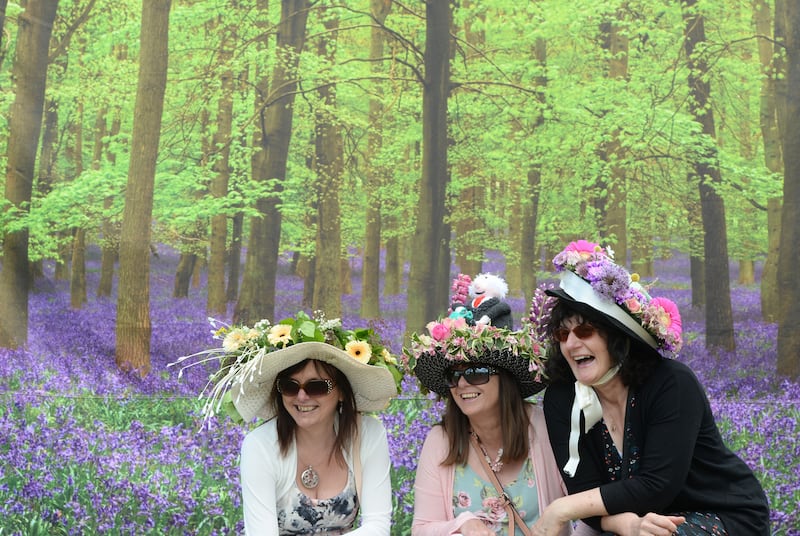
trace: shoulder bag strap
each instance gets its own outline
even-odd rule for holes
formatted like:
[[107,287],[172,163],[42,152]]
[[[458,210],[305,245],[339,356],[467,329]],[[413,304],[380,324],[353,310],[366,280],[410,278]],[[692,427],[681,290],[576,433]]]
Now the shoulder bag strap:
[[495,473],[489,466],[478,445],[474,435],[470,435],[470,439],[473,449],[480,460],[489,479],[495,487],[499,495],[500,499],[504,502],[504,506],[507,512],[509,521],[509,536],[515,536],[515,521],[520,524],[520,529],[525,536],[531,536],[531,532],[519,514],[513,501],[510,496],[506,493],[502,485],[499,481]]

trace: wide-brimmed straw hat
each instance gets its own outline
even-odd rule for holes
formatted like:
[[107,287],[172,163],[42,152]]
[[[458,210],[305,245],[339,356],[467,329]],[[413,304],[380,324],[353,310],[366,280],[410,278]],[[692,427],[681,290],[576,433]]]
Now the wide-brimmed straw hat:
[[367,412],[383,410],[398,392],[403,376],[396,359],[382,343],[379,336],[370,328],[343,329],[341,319],[327,319],[322,312],[316,311],[312,317],[302,311],[292,318],[286,318],[273,325],[267,320],[261,320],[252,327],[219,325],[212,319],[215,337],[223,342],[220,346],[178,359],[173,365],[184,363],[181,372],[190,367],[216,361],[219,367],[201,396],[206,399],[202,411],[206,420],[219,413],[226,413],[236,421],[251,422],[254,418],[267,419],[274,417],[274,409],[269,401],[277,376],[283,371],[307,359],[323,361],[335,367],[343,373],[351,385],[358,411]]
[[269,398],[279,373],[307,359],[323,361],[335,367],[345,375],[354,392],[357,410],[365,412],[378,411],[385,409],[391,398],[397,395],[397,388],[391,372],[385,367],[366,364],[357,360],[347,352],[330,344],[322,342],[302,342],[268,353],[264,353],[255,360],[249,372],[238,379],[231,387],[231,399],[238,412],[246,422],[255,418],[270,419],[275,415]]
[[414,373],[424,388],[445,398],[449,390],[445,377],[446,372],[458,364],[483,364],[507,370],[516,381],[523,399],[529,397],[541,391],[545,387],[543,373],[544,348],[531,335],[527,330],[516,331],[484,325],[469,326],[463,318],[447,318],[427,324],[429,334],[412,334],[410,345],[403,350],[407,365]]
[[571,243],[552,260],[560,276],[559,288],[544,290],[547,294],[567,302],[576,312],[602,315],[608,322],[636,340],[666,356],[675,355],[682,346],[680,314],[676,305],[666,298],[651,297],[648,290],[640,284],[638,275],[629,273],[625,268],[615,263],[612,250],[584,240]]

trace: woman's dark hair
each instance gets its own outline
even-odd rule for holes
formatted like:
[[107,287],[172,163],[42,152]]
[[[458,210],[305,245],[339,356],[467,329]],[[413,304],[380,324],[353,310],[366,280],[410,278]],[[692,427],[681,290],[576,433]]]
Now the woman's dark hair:
[[[568,319],[575,318],[595,326],[606,341],[609,353],[615,364],[621,364],[619,375],[625,385],[636,387],[644,382],[662,357],[654,350],[644,343],[622,331],[608,320],[605,315],[583,307],[580,310],[567,301],[559,299],[553,308],[545,331],[553,341],[553,331],[562,326]],[[561,351],[558,343],[554,342],[551,346],[545,365],[545,373],[552,383],[565,382],[570,383],[576,381],[572,371]]]
[[[503,459],[510,463],[522,460],[529,455],[528,436],[529,420],[526,410],[526,403],[520,394],[518,385],[512,374],[500,367],[498,376],[500,380],[499,390],[500,394],[500,419],[502,431]],[[452,397],[452,393],[448,392],[442,425],[447,435],[450,448],[447,456],[442,463],[446,465],[458,464],[466,465],[469,454],[471,429],[468,417],[462,412]],[[527,433],[519,433],[523,429]]]
[[305,367],[308,362],[312,361],[316,370],[320,373],[324,372],[334,381],[342,396],[337,437],[331,456],[343,461],[337,454],[349,449],[356,436],[358,416],[354,392],[346,376],[336,367],[328,363],[318,360],[306,359],[280,372],[277,376],[270,395],[270,402],[275,410],[276,418],[276,425],[281,455],[286,456],[289,448],[295,436],[296,423],[284,406],[282,396],[277,389],[278,379],[286,378]]

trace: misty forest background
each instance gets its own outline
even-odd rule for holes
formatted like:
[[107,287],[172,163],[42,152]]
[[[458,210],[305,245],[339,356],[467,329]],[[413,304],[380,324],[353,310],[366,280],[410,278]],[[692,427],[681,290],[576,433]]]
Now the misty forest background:
[[[283,312],[285,275],[300,278],[299,306],[380,323],[402,313],[399,340],[447,311],[452,275],[500,268],[513,298],[523,304],[550,274],[549,259],[571,239],[603,240],[646,281],[659,280],[659,262],[685,258],[686,313],[698,316],[704,354],[719,358],[748,353],[775,386],[800,379],[800,235],[800,3],[790,0],[368,0],[0,0],[0,140],[4,195],[1,208],[0,343],[6,361],[33,347],[34,292],[48,279],[67,294],[69,314],[78,315],[113,299],[111,339],[104,366],[143,380],[166,373],[152,358],[157,326],[152,288],[169,293],[175,311],[197,312],[199,292],[204,315],[247,325]],[[736,326],[732,286],[756,288],[759,325],[772,327],[770,359],[758,360]],[[170,285],[151,286],[151,266],[166,253],[178,255]]]

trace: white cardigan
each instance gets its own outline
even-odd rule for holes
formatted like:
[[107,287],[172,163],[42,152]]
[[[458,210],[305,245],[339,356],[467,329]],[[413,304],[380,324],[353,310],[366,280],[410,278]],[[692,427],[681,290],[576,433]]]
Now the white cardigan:
[[[249,536],[278,536],[277,507],[278,499],[287,496],[295,485],[297,462],[296,444],[292,442],[286,457],[280,457],[275,418],[247,433],[242,445],[240,469],[245,528],[245,534]],[[360,453],[361,481],[358,494],[361,525],[348,534],[356,536],[389,536],[392,510],[389,449],[385,430],[382,423],[375,417],[362,416],[360,420]],[[352,452],[344,454],[348,466],[358,478],[359,469],[354,464]]]

